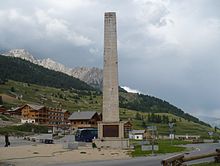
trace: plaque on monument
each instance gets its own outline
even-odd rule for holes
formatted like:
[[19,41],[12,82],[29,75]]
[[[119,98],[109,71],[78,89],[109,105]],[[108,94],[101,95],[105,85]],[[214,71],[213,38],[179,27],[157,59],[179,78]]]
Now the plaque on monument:
[[119,126],[117,125],[103,125],[103,137],[119,137]]

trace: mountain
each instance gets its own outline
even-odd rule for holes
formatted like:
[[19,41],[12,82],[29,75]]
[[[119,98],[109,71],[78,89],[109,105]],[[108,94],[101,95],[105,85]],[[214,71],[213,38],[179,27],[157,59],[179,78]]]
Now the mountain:
[[87,83],[93,87],[98,89],[102,89],[102,86],[103,74],[101,69],[93,67],[91,68],[82,67],[79,67],[75,68],[71,70],[71,74],[72,76],[81,80]]
[[[9,79],[18,81],[23,82],[32,83],[45,86],[63,88],[67,89],[72,88],[82,90],[91,90],[92,88],[88,86],[85,82],[91,85],[96,88],[100,88],[102,83],[102,70],[97,68],[88,68],[80,67],[72,69],[65,67],[65,66],[50,59],[46,59],[40,60],[33,57],[30,53],[23,49],[16,49],[8,52],[3,55],[11,57],[0,56],[0,71],[1,73],[0,78],[0,82],[5,79]],[[167,102],[157,98],[151,96],[140,94],[136,94],[128,93],[122,89],[120,89],[120,107],[123,108],[149,113],[149,112],[156,113],[170,113],[177,116],[181,117],[190,121],[204,125],[208,125],[195,117],[194,117],[189,114],[185,113],[180,109],[172,105]],[[75,78],[82,80],[83,82],[81,82]],[[11,58],[16,57],[18,58]]]
[[37,63],[37,60],[27,51],[23,49],[15,49],[11,50],[7,52],[2,54],[3,55],[7,56],[16,57],[23,59],[24,59],[33,63]]
[[[70,89],[72,88],[80,90],[94,90],[94,88],[93,88],[84,82],[76,78],[75,78],[63,73],[45,68],[36,64],[34,64],[26,60],[19,58],[12,57],[0,56],[0,82],[4,82],[5,80],[9,80],[9,79],[22,82],[30,83],[34,83],[40,85],[59,88]],[[24,58],[28,58],[30,57],[26,57]],[[32,58],[31,55],[30,58]]]
[[[76,92],[79,93],[82,98],[87,93],[91,94],[90,90],[95,90],[84,82],[80,80],[63,73],[52,70],[47,69],[43,67],[20,58],[0,56],[0,81],[8,82],[3,80],[13,80],[26,83],[33,84],[50,87],[60,88],[64,90],[69,90],[73,89],[80,90]],[[119,102],[120,108],[123,108],[140,112],[151,113],[170,113],[177,116],[199,124],[208,125],[201,121],[197,118],[190,115],[186,113],[180,109],[163,100],[150,96],[141,94],[129,93],[125,91],[120,90]],[[24,96],[27,94],[23,93],[18,96]],[[93,103],[92,99],[93,96],[91,96],[91,103]],[[60,94],[56,94],[55,96],[60,96]],[[13,85],[11,88],[14,90]],[[61,97],[64,98],[65,94]],[[80,73],[84,73],[81,70]],[[79,97],[73,97],[75,99]],[[36,97],[34,101],[37,101]],[[86,104],[84,102],[83,106]],[[88,92],[83,91],[87,90]]]
[[64,65],[53,60],[49,58],[43,59],[37,59],[26,50],[24,49],[13,49],[9,51],[2,54],[2,55],[7,56],[20,58],[28,61],[35,64],[42,66],[51,70],[53,70],[64,73],[70,76],[72,76],[79,79],[96,88],[101,89],[102,85],[102,70],[98,68],[92,67],[93,68],[83,67],[69,68]]

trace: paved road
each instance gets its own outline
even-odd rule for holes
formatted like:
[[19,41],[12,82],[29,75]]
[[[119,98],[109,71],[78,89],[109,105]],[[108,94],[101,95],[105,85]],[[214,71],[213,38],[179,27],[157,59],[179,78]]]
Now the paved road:
[[[163,159],[173,155],[174,154],[169,154],[167,155],[152,156],[146,157],[142,157],[129,159],[121,160],[117,160],[111,161],[113,160],[101,161],[94,161],[89,162],[71,163],[61,165],[63,166],[156,166],[161,165],[161,162]],[[194,148],[196,149],[192,151],[188,154],[190,155],[194,155],[212,152],[214,152],[216,148],[220,148],[220,144],[218,143],[214,144],[203,144],[185,145],[190,148]],[[210,159],[206,159],[200,160],[201,161],[209,161],[214,159],[212,158],[208,158]],[[198,163],[200,161],[198,160],[197,161],[191,162],[189,163]],[[49,165],[52,166],[60,166],[60,164],[58,165]]]
[[70,163],[66,164],[48,165],[49,166],[153,166],[162,165],[160,164],[161,160],[166,156],[156,156],[152,157],[140,157],[131,159],[119,160],[115,160],[97,161],[86,162]]
[[[187,145],[187,147],[193,147],[196,149],[192,151],[191,151],[189,155],[186,156],[189,156],[196,155],[200,154],[211,153],[215,151],[216,149],[220,148],[220,143],[214,143],[216,144],[210,143],[208,144],[202,144],[194,145],[196,144],[192,145],[194,144],[190,145]],[[186,164],[198,163],[206,161],[213,161],[213,157],[209,158],[203,159],[192,161],[193,162],[189,162]]]

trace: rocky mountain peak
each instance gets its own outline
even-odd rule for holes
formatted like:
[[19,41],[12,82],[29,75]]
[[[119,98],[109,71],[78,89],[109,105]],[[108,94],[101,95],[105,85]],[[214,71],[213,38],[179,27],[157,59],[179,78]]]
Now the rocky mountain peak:
[[13,49],[5,53],[2,54],[6,56],[16,57],[29,61],[32,63],[42,66],[51,70],[53,70],[61,72],[79,79],[96,88],[97,88],[101,89],[102,85],[102,77],[103,79],[102,73],[102,69],[101,69],[94,67],[88,68],[90,67],[83,67],[69,68],[64,65],[53,60],[49,58],[43,59],[37,59],[26,50],[24,49]]
[[33,63],[37,60],[26,50],[24,49],[13,49],[3,54],[6,56],[16,57],[24,59]]

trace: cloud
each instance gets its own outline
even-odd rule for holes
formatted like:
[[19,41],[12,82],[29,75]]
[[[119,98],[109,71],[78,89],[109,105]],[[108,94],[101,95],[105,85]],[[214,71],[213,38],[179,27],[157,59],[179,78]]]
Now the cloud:
[[68,22],[62,19],[53,18],[49,16],[49,14],[41,10],[37,10],[36,13],[37,20],[39,24],[40,24],[44,27],[46,35],[52,38],[58,38],[62,40],[63,39],[72,43],[76,46],[81,46],[90,45],[92,42],[89,38],[84,36],[80,34],[75,32],[74,30],[70,29],[70,26]]
[[[3,27],[5,26],[9,27],[8,33],[17,35],[21,36],[25,36],[34,37],[36,34],[38,38],[40,38],[54,41],[56,40],[60,40],[71,43],[72,44],[76,46],[87,46],[91,44],[93,42],[89,38],[77,32],[72,28],[70,23],[64,19],[60,19],[50,16],[48,12],[47,11],[39,10],[39,9],[29,15],[26,15],[19,10],[17,9],[11,8],[13,9],[3,10],[0,12],[0,16],[3,18],[2,23]],[[29,28],[30,33],[25,33],[23,27]],[[4,43],[4,41],[1,42]]]
[[218,87],[220,83],[219,73],[220,69],[220,49],[219,45],[220,41],[220,13],[219,11],[220,1],[213,0],[211,4],[208,0],[193,0],[189,1],[173,0],[134,0],[116,1],[86,0],[82,2],[81,0],[35,0],[30,2],[27,0],[20,0],[18,4],[16,0],[0,1],[0,49],[24,48],[27,49],[34,55],[41,58],[51,58],[70,67],[79,66],[88,66],[103,67],[103,15],[105,11],[117,11],[118,44],[119,74],[120,84],[129,87],[133,87],[139,91],[164,99],[188,112],[195,114],[203,114],[207,112],[216,113],[220,108],[220,104],[218,100],[220,97],[220,90]]
[[97,48],[90,48],[89,51],[91,54],[96,56],[100,54],[99,49]]
[[128,92],[132,93],[136,93],[140,94],[141,92],[139,90],[133,89],[127,86],[122,86],[122,88],[126,90]]

